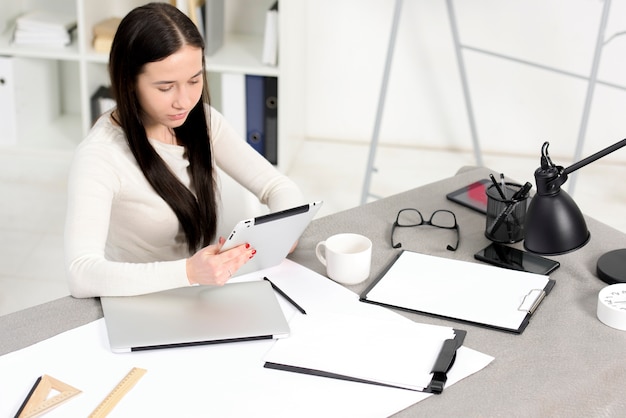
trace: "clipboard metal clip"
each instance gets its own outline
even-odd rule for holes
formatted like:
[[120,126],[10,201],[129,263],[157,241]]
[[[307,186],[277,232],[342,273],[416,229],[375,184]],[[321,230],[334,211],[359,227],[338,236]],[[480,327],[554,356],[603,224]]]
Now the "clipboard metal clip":
[[442,394],[447,378],[447,373],[451,368],[455,362],[457,350],[462,346],[467,331],[454,329],[455,335],[454,339],[445,340],[431,373],[433,373],[432,379],[428,387],[423,391],[429,393],[438,394]]
[[524,298],[522,302],[518,308],[518,311],[526,312],[532,315],[546,295],[545,291],[541,289],[532,289]]

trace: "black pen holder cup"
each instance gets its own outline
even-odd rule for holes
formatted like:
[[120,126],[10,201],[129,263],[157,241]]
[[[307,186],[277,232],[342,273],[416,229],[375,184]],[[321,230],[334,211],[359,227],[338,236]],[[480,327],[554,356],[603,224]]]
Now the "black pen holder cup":
[[[485,236],[491,241],[501,243],[515,243],[523,240],[525,231],[524,227],[526,214],[528,203],[528,194],[518,199],[513,199],[514,194],[523,186],[513,183],[505,183],[505,187],[500,186],[499,188],[492,184],[486,189],[487,199],[487,204]],[[500,194],[501,190],[505,197]]]

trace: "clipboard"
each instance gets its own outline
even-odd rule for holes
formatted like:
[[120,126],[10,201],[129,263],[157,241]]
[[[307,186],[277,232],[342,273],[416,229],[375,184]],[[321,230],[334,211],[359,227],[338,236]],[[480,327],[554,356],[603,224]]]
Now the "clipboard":
[[361,294],[359,300],[365,302],[409,312],[432,316],[517,334],[521,334],[528,325],[531,318],[540,304],[553,288],[555,281],[543,275],[501,268],[489,265],[443,258],[402,250],[390,263],[380,276],[373,281]]
[[[360,326],[355,322],[344,322],[348,317],[330,315],[323,323],[311,328],[310,324],[303,327],[305,321],[317,321],[313,318],[297,317],[298,324],[294,324],[295,332],[289,338],[279,342],[269,351],[264,360],[265,368],[322,377],[426,393],[439,394],[443,392],[447,379],[447,375],[455,362],[457,350],[462,346],[466,335],[466,331],[447,327],[412,323],[395,329],[389,321],[384,322],[394,329],[381,332],[380,323],[368,318],[358,318]],[[337,324],[336,332],[326,333],[322,330]],[[375,330],[371,334],[365,331],[369,323]],[[344,325],[355,324],[355,329],[349,329]],[[351,346],[350,350],[341,350],[346,346]],[[396,335],[396,331],[406,331]],[[311,332],[319,329],[321,333]],[[336,320],[331,324],[328,319]]]

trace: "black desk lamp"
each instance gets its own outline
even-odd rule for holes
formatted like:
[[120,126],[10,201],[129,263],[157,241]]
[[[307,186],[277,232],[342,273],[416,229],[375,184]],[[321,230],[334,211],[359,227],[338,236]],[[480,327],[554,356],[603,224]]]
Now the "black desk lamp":
[[[604,149],[566,168],[554,164],[550,158],[548,151],[549,142],[545,142],[542,147],[541,166],[534,173],[537,188],[528,208],[526,218],[524,247],[531,252],[546,255],[554,255],[563,254],[580,248],[588,242],[590,235],[583,215],[574,201],[561,187],[566,181],[569,174],[601,158],[626,145],[626,138],[619,142]],[[606,254],[599,260],[598,273],[602,280],[612,283],[619,281],[626,282],[626,250],[617,250]],[[619,273],[616,278],[613,269]],[[607,274],[607,279],[603,278]]]

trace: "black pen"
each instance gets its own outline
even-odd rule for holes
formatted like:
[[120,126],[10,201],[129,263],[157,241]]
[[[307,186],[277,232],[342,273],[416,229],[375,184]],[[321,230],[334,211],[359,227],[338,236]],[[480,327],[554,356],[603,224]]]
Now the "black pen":
[[40,383],[42,379],[41,375],[39,378],[38,378],[20,407],[15,416],[15,418],[19,417],[20,413],[21,414],[28,403],[33,394]]
[[503,200],[507,200],[502,189],[493,175],[493,174],[490,173],[489,176],[491,180],[494,185],[500,196]]
[[506,200],[507,198],[508,200],[507,188],[505,178],[503,173],[500,173],[501,187],[502,190]]
[[532,184],[529,182],[527,182],[513,195],[512,200],[515,201],[519,199],[525,198],[532,187]]
[[[506,218],[510,215],[513,210],[515,206],[514,204],[509,204],[497,217],[491,229],[490,234],[494,235],[495,233],[501,226],[504,222]],[[507,224],[507,228],[509,229],[508,233],[509,237],[511,236],[510,225]],[[514,220],[518,220],[515,217]]]
[[297,309],[301,312],[301,313],[306,315],[306,311],[285,293],[279,288],[270,280],[266,277],[262,278],[269,282],[273,289],[283,297]]

